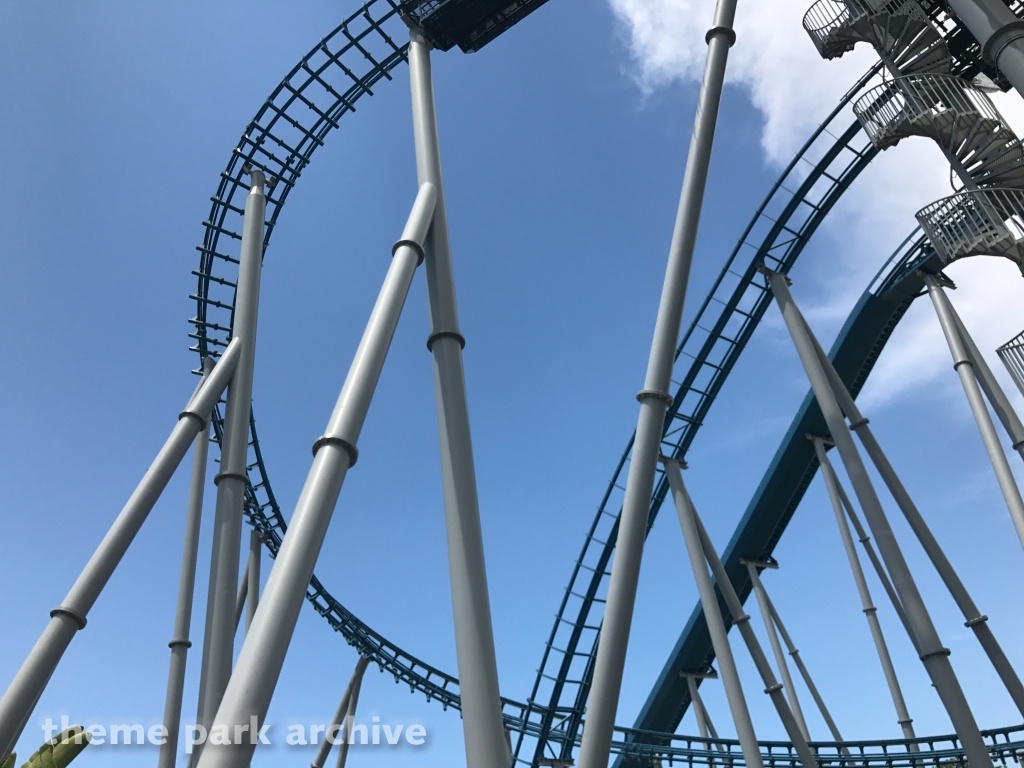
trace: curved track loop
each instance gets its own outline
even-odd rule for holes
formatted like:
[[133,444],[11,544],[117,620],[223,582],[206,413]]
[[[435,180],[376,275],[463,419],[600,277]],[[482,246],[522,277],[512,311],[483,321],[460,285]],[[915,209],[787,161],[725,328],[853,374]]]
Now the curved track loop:
[[[399,0],[370,0],[307,53],[273,92],[246,129],[223,173],[205,226],[196,293],[191,296],[197,303],[191,336],[200,355],[218,355],[230,340],[238,247],[247,185],[245,166],[260,168],[278,183],[269,195],[264,240],[265,251],[287,196],[316,151],[345,114],[353,112],[360,96],[373,94],[373,87],[406,59],[408,29],[399,16]],[[335,599],[314,576],[306,596],[317,611],[360,652],[402,681],[445,705],[458,707],[457,679],[413,657],[367,626]],[[262,532],[272,557],[276,555],[287,526],[268,479],[253,418],[250,425],[250,452],[245,510],[251,524]],[[215,440],[220,443],[223,417],[218,406],[214,418]]]
[[[684,458],[717,395],[769,305],[772,299],[756,269],[763,264],[787,274],[823,219],[862,170],[877,154],[856,120],[844,130],[845,108],[879,71],[877,64],[850,90],[792,160],[749,223],[676,350],[676,366],[682,377],[665,421],[661,451],[665,455]],[[537,722],[543,735],[533,746],[533,762],[551,752],[570,760],[585,709],[600,630],[632,442],[631,438],[614,472],[576,562],[545,649],[528,705],[527,718]],[[667,483],[659,467],[649,513],[649,531],[667,494]],[[518,758],[528,748],[521,734],[514,750]]]
[[[317,149],[346,113],[355,111],[355,103],[407,59],[406,28],[399,15],[400,0],[370,0],[306,54],[265,102],[234,149],[212,202],[200,257],[192,338],[199,356],[218,356],[231,338],[236,256],[247,184],[245,166],[258,167],[278,183],[268,197],[264,252],[288,194]],[[855,123],[839,134],[840,113],[878,70],[877,65],[849,92],[791,162],[749,224],[677,350],[677,357],[690,359],[664,426],[663,450],[682,458],[771,299],[754,276],[761,263],[787,273],[829,210],[876,154]],[[630,440],[599,508],[565,594],[528,705],[504,698],[505,725],[518,733],[517,757],[526,739],[535,741],[534,760],[547,748],[570,756],[578,741],[597,641],[609,563],[614,549],[623,478],[632,444]],[[354,616],[313,577],[306,599],[354,647],[400,681],[447,707],[459,708],[458,680],[399,648]],[[654,759],[703,764],[720,763],[722,755],[700,740],[645,730],[617,728],[612,753],[648,765]],[[916,753],[912,763],[905,741],[859,743],[852,759],[841,756],[833,744],[815,744],[821,763],[890,766],[935,765],[961,756],[954,736],[919,740],[932,754]],[[250,459],[245,511],[250,523],[263,533],[270,555],[275,557],[287,528],[269,481],[253,418],[250,425]],[[985,732],[995,756],[1010,755],[1024,745],[1023,729]],[[789,744],[763,742],[766,765],[795,765]],[[877,291],[906,275],[907,250],[893,269],[876,279]],[[666,484],[659,476],[649,515],[652,524],[665,498]],[[737,743],[723,740],[731,764],[742,765]],[[223,424],[219,406],[214,415],[215,440],[219,443]]]

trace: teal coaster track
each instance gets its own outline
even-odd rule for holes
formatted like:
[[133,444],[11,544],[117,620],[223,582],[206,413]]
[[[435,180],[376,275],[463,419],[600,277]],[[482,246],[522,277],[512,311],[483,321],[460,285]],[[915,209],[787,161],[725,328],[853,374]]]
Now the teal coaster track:
[[[191,337],[200,356],[218,356],[231,338],[236,265],[230,240],[240,240],[247,167],[262,169],[276,184],[268,196],[264,254],[290,191],[332,129],[405,60],[407,28],[401,16],[414,4],[397,0],[370,0],[307,53],[269,96],[236,145],[214,195],[200,253]],[[877,65],[856,84],[796,155],[752,218],[680,343],[676,356],[678,388],[665,422],[662,452],[683,459],[732,369],[772,300],[757,269],[760,265],[787,274],[833,206],[877,153],[856,121],[847,126],[847,106],[879,70]],[[526,703],[503,699],[506,725],[513,733],[517,764],[534,765],[543,756],[569,758],[579,742],[600,626],[632,438],[619,460],[575,564],[544,651],[534,686]],[[673,735],[690,701],[679,671],[707,669],[714,658],[700,606],[696,607],[633,728],[617,728],[613,752],[627,765],[650,765],[654,759],[705,764],[743,761],[736,742],[724,740],[713,749],[707,741]],[[769,557],[818,467],[811,446],[803,437],[822,417],[808,394],[722,558],[742,598],[751,590],[739,557]],[[830,354],[841,376],[856,395],[897,323],[921,289],[916,269],[935,257],[924,237],[914,234],[893,255],[853,311]],[[441,706],[459,709],[458,679],[406,652],[353,615],[313,576],[306,596],[311,605],[362,655]],[[829,743],[813,745],[822,763],[895,766],[937,764],[961,757],[955,736],[919,739],[920,750],[911,761],[906,740],[851,743],[848,756]],[[271,486],[252,416],[245,511],[251,525],[262,533],[271,557],[276,556],[287,526]],[[1013,756],[1024,744],[1024,727],[985,732],[994,757]],[[789,744],[763,742],[766,765],[795,765]],[[659,473],[650,507],[649,530],[665,499],[668,484]],[[214,439],[219,443],[223,426],[220,406],[214,413]]]

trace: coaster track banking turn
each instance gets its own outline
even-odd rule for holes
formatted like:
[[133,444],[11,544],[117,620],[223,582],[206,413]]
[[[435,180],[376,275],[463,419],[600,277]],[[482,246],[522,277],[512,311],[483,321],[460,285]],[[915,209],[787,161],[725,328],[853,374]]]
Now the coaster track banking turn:
[[[341,118],[406,59],[407,44],[394,42],[406,34],[398,0],[370,0],[304,56],[265,102],[234,149],[212,202],[201,253],[191,337],[199,354],[217,356],[232,336],[235,258],[221,239],[240,240],[247,166],[259,168],[278,183],[268,196],[264,253],[288,195],[315,152]],[[844,109],[878,70],[876,66],[849,92],[791,162],[752,219],[678,347],[676,359],[683,375],[665,423],[662,452],[683,458],[721,388],[772,299],[755,271],[763,263],[780,272],[788,272],[825,216],[876,154],[856,121],[843,131]],[[534,741],[532,760],[523,754],[519,762],[535,762],[549,742],[563,756],[571,755],[579,736],[598,638],[611,556],[614,550],[624,473],[629,461],[632,438],[614,473],[573,570],[528,703],[504,700],[506,725],[519,734],[514,748],[518,758],[529,738]],[[457,679],[402,650],[354,616],[313,576],[306,599],[361,654],[446,708],[460,706]],[[640,730],[619,728],[613,750],[620,755],[651,755],[701,761],[685,738],[670,735],[690,702],[663,674],[637,723]],[[273,558],[288,527],[271,488],[253,417],[250,424],[250,452],[245,510],[251,524],[260,531]],[[817,467],[796,464],[800,480],[790,508],[769,530],[764,551],[771,552]],[[856,369],[859,387],[903,311],[899,311],[876,336],[856,339],[872,351]],[[914,253],[904,250],[880,288],[890,289],[896,276],[905,275],[907,259],[920,257],[920,240]],[[660,472],[650,506],[649,525],[653,524],[668,488]],[[883,764],[893,764],[889,746],[905,742],[871,742]],[[697,609],[682,637],[698,637],[702,616]],[[764,744],[772,764],[783,758],[781,746]],[[219,406],[213,418],[215,438],[219,443],[223,425]],[[749,509],[733,541],[751,527]],[[667,671],[685,661],[677,652],[665,667]],[[768,474],[778,470],[782,447]],[[1003,745],[1010,742],[1009,732],[1000,731]],[[706,667],[712,658],[705,652],[700,658]],[[845,330],[865,304],[862,299]]]

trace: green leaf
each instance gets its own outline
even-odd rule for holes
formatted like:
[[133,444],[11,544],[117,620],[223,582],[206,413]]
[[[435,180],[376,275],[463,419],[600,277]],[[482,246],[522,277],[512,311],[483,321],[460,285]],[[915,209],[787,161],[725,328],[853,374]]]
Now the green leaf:
[[[91,734],[83,731],[82,726],[72,726],[41,746],[21,768],[66,768],[85,748],[91,740]],[[0,768],[13,768],[14,761],[12,756],[9,767],[7,761],[0,765]]]

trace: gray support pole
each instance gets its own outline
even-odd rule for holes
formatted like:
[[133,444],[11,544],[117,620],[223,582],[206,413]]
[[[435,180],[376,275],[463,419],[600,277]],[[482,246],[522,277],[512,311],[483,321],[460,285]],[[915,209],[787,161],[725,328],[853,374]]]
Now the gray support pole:
[[778,635],[769,605],[767,593],[761,581],[755,563],[746,559],[745,564],[752,583],[763,621],[779,670],[785,692],[794,717],[805,740],[810,741],[810,736],[806,723]]
[[196,436],[207,424],[210,412],[228,383],[238,361],[239,345],[233,342],[222,356],[221,361],[191,400],[139,484],[100,543],[62,603],[50,612],[51,619],[0,700],[0,756],[9,755],[62,656],[76,633],[85,627],[87,615],[129,547]]
[[588,704],[587,716],[579,754],[579,768],[605,768],[608,761],[627,650],[665,414],[673,399],[669,393],[673,364],[704,195],[729,50],[735,39],[733,24],[737,0],[718,0],[713,26],[706,36],[708,49],[678,209],[643,389],[637,395],[640,407],[618,529],[615,558],[612,567]]
[[958,373],[1012,520],[1019,538],[1024,546],[1024,503],[1001,445],[980,389],[971,360],[966,351],[955,321],[948,298],[933,275],[925,275],[925,282],[948,344],[954,363],[954,368]]
[[[697,720],[700,733],[706,739],[710,733],[710,738],[715,741],[715,746],[718,751],[723,753],[727,751],[725,746],[719,742],[719,735],[711,719],[708,711],[699,692],[694,675],[684,674]],[[705,748],[710,749],[710,742]]]
[[[693,676],[684,674],[694,711],[699,733],[705,739],[709,739],[709,728],[705,712],[702,706],[697,687]],[[704,748],[710,748],[710,744],[706,743]]]
[[[173,634],[169,646],[171,650],[163,723],[166,729],[165,742],[161,745],[158,761],[158,768],[175,768],[188,649],[192,646],[190,639],[191,620],[208,457],[209,437],[209,423],[206,428],[199,431],[193,442],[193,461],[187,509],[185,531]],[[213,359],[208,357],[204,361],[204,382],[213,371]]]
[[[822,697],[812,679],[778,613],[769,595],[765,591],[765,596],[772,618],[778,629],[788,650],[789,654],[793,659],[807,687],[830,731],[835,742],[843,742],[844,740]],[[848,754],[848,748],[842,747],[843,754]]]
[[[206,636],[202,656],[199,710],[197,720],[208,731],[231,675],[236,632],[235,617],[244,495],[247,484],[247,463],[259,296],[262,264],[266,199],[264,192],[265,176],[260,170],[251,170],[251,186],[245,205],[237,287],[235,292],[232,334],[240,337],[243,343],[238,368],[228,391],[221,444],[220,472],[214,479],[217,490],[211,563],[206,614]],[[192,758],[193,762],[203,748],[200,744]]]
[[344,734],[343,741],[340,743],[338,756],[336,764],[336,768],[345,768],[349,747],[352,741],[354,721],[363,678],[364,665],[363,670],[360,670],[358,676],[355,676],[354,684],[351,695],[347,703],[347,707],[344,720]]
[[245,610],[249,588],[249,580],[248,576],[249,570],[249,564],[247,560],[246,566],[240,579],[236,596],[235,609],[235,624],[236,632],[240,624],[241,618]]
[[805,370],[830,433],[842,458],[892,581],[920,647],[922,661],[949,715],[972,768],[992,768],[992,761],[977,724],[949,661],[950,650],[943,646],[875,491],[817,354],[806,325],[793,300],[784,275],[764,269],[777,302]]
[[436,194],[433,185],[422,184],[403,234],[395,247],[393,258],[327,427],[326,433],[313,444],[313,462],[265,587],[264,593],[215,717],[213,729],[224,728],[234,741],[236,732],[249,731],[240,743],[221,745],[211,743],[213,730],[197,763],[200,768],[248,768],[255,750],[259,726],[264,721],[346,473],[358,458],[357,443],[413,277],[423,252],[421,245],[431,221]]
[[1019,711],[1024,715],[1024,687],[987,623],[988,618],[978,608],[922,516],[870,429],[869,420],[862,415],[840,378],[815,340],[816,350],[841,409],[846,414],[869,456],[942,580],[964,616],[966,626],[972,629]]
[[763,762],[728,638],[721,610],[707,566],[707,561],[701,545],[695,510],[684,484],[679,463],[674,460],[664,460],[664,468],[671,490],[701,601],[702,606],[722,680],[744,759],[746,768],[763,768]]
[[837,490],[846,513],[855,530],[859,540],[863,547],[881,584],[917,653],[921,654],[920,646],[893,585],[871,542],[870,537],[865,530],[845,490],[841,484],[837,484]]
[[955,13],[980,44],[983,58],[1001,71],[1020,94],[1024,96],[1024,25],[1005,4],[997,0],[949,0],[949,5]]
[[262,535],[258,530],[254,529],[250,531],[249,556],[246,572],[247,587],[246,612],[246,634],[248,632],[256,612],[259,601]]
[[974,369],[981,387],[1011,440],[1013,448],[1024,458],[1024,427],[1004,391],[973,340],[951,302],[949,308]]
[[840,533],[865,615],[897,714],[898,722],[906,739],[916,738],[912,723],[881,627],[877,615],[877,608],[873,603],[846,519],[839,490],[840,485],[828,458],[821,438],[815,436],[814,445]]
[[693,513],[703,551],[721,593],[765,686],[765,693],[769,695],[775,708],[804,768],[816,768],[817,760],[790,709],[783,691],[783,684],[777,682],[767,658],[750,624],[750,617],[744,613],[742,604],[695,509]]
[[430,59],[430,44],[420,29],[412,30],[409,57],[413,125],[418,181],[433,184],[437,191],[437,202],[432,227],[424,246],[431,329],[426,345],[433,356],[447,540],[463,725],[467,763],[474,768],[508,768],[512,759],[504,731],[488,589],[462,353],[465,338],[460,334],[446,208]]
[[[318,749],[316,756],[311,764],[311,768],[323,768],[326,762],[333,744],[341,742],[347,745],[348,739],[346,729],[349,725],[345,717],[349,712],[349,704],[355,690],[357,696],[363,675],[370,660],[368,656],[360,656],[334,716],[328,726],[325,736]],[[329,738],[336,727],[339,731],[336,737]]]

